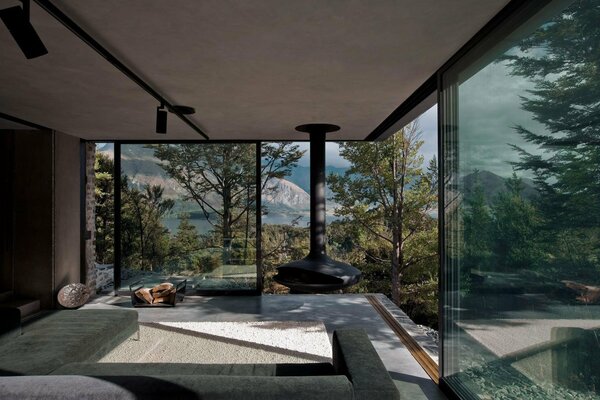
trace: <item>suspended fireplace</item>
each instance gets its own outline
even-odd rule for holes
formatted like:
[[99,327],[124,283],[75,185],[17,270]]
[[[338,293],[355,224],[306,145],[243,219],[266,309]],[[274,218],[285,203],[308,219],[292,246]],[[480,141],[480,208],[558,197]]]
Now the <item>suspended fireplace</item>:
[[309,133],[310,142],[310,252],[305,258],[282,265],[277,268],[278,274],[274,277],[275,281],[290,288],[291,292],[304,293],[314,293],[335,291],[358,283],[361,277],[361,272],[356,268],[348,264],[334,260],[327,255],[325,243],[326,239],[325,232],[326,228],[325,185],[326,174],[325,169],[325,143],[327,133],[340,130],[339,126],[328,124],[307,124],[296,127],[297,131]]

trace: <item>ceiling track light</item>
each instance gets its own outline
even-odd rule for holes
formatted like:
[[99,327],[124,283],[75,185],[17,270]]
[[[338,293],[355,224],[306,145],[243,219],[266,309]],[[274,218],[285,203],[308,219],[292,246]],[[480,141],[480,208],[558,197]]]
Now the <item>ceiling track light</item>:
[[93,50],[99,54],[118,70],[150,95],[174,114],[187,125],[206,140],[210,139],[208,135],[194,122],[181,112],[172,104],[163,97],[160,93],[133,71],[102,45],[80,26],[57,7],[53,4],[52,0],[34,0],[37,5],[47,12]]
[[32,59],[47,54],[48,51],[30,22],[30,0],[21,0],[23,4],[23,8],[16,6],[0,10],[0,18],[9,31],[27,59]]
[[159,134],[166,134],[167,132],[167,112],[165,109],[164,103],[160,103],[162,104],[158,108],[157,106],[156,125],[156,133]]

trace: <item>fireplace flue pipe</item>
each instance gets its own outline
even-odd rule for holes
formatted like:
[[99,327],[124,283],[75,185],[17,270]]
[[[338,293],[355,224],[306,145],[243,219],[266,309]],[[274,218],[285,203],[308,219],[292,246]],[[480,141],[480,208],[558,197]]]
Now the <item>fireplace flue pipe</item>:
[[324,292],[338,290],[359,282],[361,275],[360,271],[351,265],[334,260],[326,255],[326,198],[325,185],[326,181],[325,158],[325,146],[327,133],[339,130],[339,126],[328,124],[307,124],[298,126],[296,130],[308,133],[310,140],[310,250],[308,255],[303,259],[291,262],[278,267],[278,275],[274,277],[277,282],[289,287],[293,292],[307,293]]
[[[326,133],[334,130],[331,128],[328,132],[325,128],[318,130],[309,131],[310,139],[310,238],[310,253],[314,256],[326,254],[325,239],[326,220],[325,175],[325,149]],[[306,126],[302,126],[297,128],[299,129]]]

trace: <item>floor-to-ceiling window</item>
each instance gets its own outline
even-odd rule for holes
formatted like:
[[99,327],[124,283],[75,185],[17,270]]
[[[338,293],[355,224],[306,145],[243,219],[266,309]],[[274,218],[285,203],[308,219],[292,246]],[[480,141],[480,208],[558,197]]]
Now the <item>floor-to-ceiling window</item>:
[[407,313],[415,322],[433,328],[429,331],[433,336],[438,327],[437,191],[437,107],[434,105],[421,114],[395,127],[389,135],[374,142],[362,141],[327,142],[326,152],[328,169],[327,191],[328,255],[353,265],[362,271],[362,281],[347,290],[353,292],[385,294]]
[[600,398],[600,4],[596,1],[548,1],[545,7],[519,12],[442,74],[440,104],[442,115],[444,211],[443,304],[443,374],[445,382],[463,397],[473,394],[483,399]]
[[310,191],[310,155],[308,142],[263,142],[262,147],[261,169],[262,223],[262,263],[265,293],[288,293],[288,288],[275,282],[273,278],[277,267],[291,261],[305,257],[309,251]]
[[147,286],[165,281],[180,281],[187,278],[187,288],[195,292],[257,291],[257,158],[258,145],[254,143],[179,143],[175,144],[119,144],[121,174],[118,201],[120,219],[117,224],[120,240],[119,267],[121,288],[127,290],[129,285],[140,280]]
[[114,143],[95,143],[94,162],[94,224],[95,228],[94,239],[95,286],[98,293],[105,293],[114,290],[115,236],[115,196],[114,179],[115,175],[114,164]]

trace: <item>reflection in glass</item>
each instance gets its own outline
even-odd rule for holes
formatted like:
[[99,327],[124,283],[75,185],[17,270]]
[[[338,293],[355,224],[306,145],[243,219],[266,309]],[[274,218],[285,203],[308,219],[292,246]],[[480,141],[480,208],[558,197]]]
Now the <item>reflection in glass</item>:
[[598,45],[600,10],[594,1],[577,1],[560,10],[556,1],[520,27],[521,36],[514,34],[486,52],[461,61],[444,75],[441,100],[444,167],[444,297],[443,376],[458,393],[470,392],[487,399],[558,398],[600,398],[600,171],[600,118],[600,85]]

